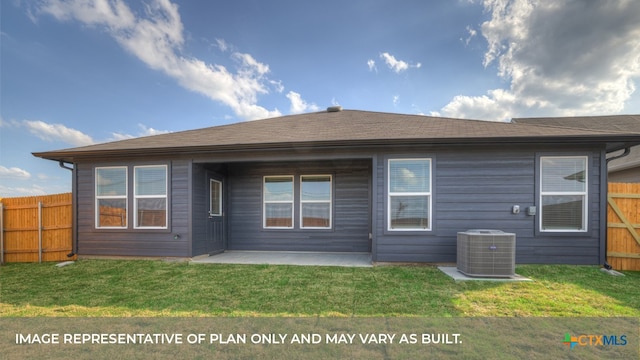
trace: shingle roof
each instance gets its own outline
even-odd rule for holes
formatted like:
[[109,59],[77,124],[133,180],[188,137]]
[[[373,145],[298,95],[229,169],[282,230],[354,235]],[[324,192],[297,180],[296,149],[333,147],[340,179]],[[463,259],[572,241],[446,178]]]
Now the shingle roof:
[[591,116],[571,117],[549,118],[517,118],[513,119],[514,123],[573,128],[594,130],[615,131],[630,133],[640,133],[640,115],[616,115],[612,116]]
[[[631,134],[632,133],[640,133],[640,115],[620,115],[616,116],[591,116],[559,118],[531,118],[513,119],[515,123],[527,124],[543,126],[568,127],[573,128],[597,130],[613,130]],[[623,170],[640,166],[640,146],[634,146],[628,155],[617,160],[612,161],[608,168],[610,172],[614,172]]]
[[527,123],[506,123],[424,116],[350,110],[334,112],[325,111],[273,118],[151,136],[61,150],[37,153],[33,154],[42,158],[72,162],[78,157],[113,155],[167,154],[225,150],[280,148],[307,146],[326,146],[373,145],[422,142],[445,144],[509,142],[529,142],[571,140],[578,142],[632,141],[640,142],[640,135],[632,136],[616,130],[606,129],[582,129],[570,127],[540,126]]

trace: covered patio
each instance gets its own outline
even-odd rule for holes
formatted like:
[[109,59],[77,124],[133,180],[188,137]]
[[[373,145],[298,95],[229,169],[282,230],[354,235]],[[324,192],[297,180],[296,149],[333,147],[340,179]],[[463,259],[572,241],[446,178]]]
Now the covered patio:
[[191,260],[191,264],[265,264],[274,265],[327,266],[358,267],[372,267],[371,253],[347,253],[325,252],[306,252],[284,251],[245,251],[233,250],[214,255],[195,258]]

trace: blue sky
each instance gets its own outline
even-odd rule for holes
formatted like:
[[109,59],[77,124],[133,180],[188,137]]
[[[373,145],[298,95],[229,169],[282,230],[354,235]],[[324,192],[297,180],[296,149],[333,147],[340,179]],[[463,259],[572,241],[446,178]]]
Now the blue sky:
[[31,152],[53,150],[122,139],[319,110],[337,104],[349,109],[506,121],[514,117],[640,113],[640,95],[636,89],[640,73],[640,1],[437,0],[395,1],[362,0],[284,1],[238,0],[234,1],[106,0],[10,0],[0,3],[0,197],[66,192],[71,190],[70,173],[53,162],[32,157]]

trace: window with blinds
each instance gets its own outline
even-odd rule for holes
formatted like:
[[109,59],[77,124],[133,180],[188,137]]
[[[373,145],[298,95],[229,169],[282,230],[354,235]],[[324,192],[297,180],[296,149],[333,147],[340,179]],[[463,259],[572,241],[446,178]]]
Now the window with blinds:
[[294,194],[293,176],[265,176],[263,186],[263,215],[264,213],[263,224],[263,228],[279,228],[288,229],[293,228]]
[[556,157],[540,157],[540,202],[541,206],[540,219],[540,231],[587,231],[587,199],[588,179],[587,156],[558,156]]
[[422,159],[389,159],[388,164],[388,199],[387,204],[388,230],[397,231],[427,231],[431,230],[430,214],[431,210],[431,159],[426,158]]
[[302,175],[300,178],[300,220],[301,228],[307,228],[326,229],[331,228],[331,222],[332,218],[331,214],[332,204],[332,175]]
[[95,220],[96,228],[127,228],[127,167],[97,167],[95,170],[95,193],[96,199]]
[[167,165],[155,166],[138,166],[134,167],[134,228],[150,228],[167,229]]

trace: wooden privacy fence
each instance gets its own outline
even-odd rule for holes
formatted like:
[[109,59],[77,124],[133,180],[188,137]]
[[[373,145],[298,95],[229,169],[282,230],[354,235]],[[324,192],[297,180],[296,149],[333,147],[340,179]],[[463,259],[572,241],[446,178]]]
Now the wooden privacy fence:
[[[68,258],[67,254],[72,251],[72,193],[54,195],[0,199],[0,262],[62,261],[76,258]],[[640,271],[640,183],[629,184],[617,183],[609,183],[608,205],[607,260],[616,270],[633,270]]]
[[68,258],[67,254],[72,251],[72,193],[64,193],[66,194],[0,199],[0,262],[32,262],[72,260],[76,257]]
[[616,270],[640,270],[640,183],[632,183],[628,184],[620,183],[609,183],[608,205],[607,260]]

